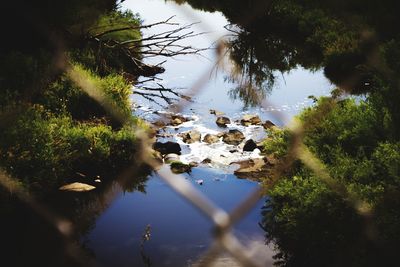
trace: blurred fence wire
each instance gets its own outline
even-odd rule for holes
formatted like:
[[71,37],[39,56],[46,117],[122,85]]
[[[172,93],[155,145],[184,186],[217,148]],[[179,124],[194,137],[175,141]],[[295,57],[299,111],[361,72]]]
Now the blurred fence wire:
[[[265,188],[259,187],[243,199],[239,205],[229,213],[218,206],[199,191],[181,175],[173,174],[167,166],[160,167],[160,163],[153,158],[152,144],[154,141],[143,129],[132,124],[128,125],[140,140],[141,152],[137,159],[155,169],[158,174],[167,184],[213,223],[213,243],[199,260],[195,266],[212,266],[220,255],[227,252],[239,263],[243,266],[255,267],[270,266],[272,259],[265,259],[265,255],[254,255],[249,248],[242,244],[232,231],[232,227],[252,209],[264,194],[268,194]],[[347,191],[345,187],[336,180],[331,178],[323,163],[304,145],[303,140],[304,125],[297,121],[289,123],[289,128],[293,135],[293,140],[290,144],[289,154],[285,161],[272,167],[269,186],[272,187],[281,177],[284,170],[296,160],[300,160],[334,191],[341,195],[351,203],[355,210],[366,217],[372,212],[367,204],[356,195]],[[48,210],[46,206],[35,201],[33,196],[26,192],[20,184],[3,172],[0,175],[1,185],[31,207],[36,213],[44,218],[68,240],[73,226],[71,222],[62,219]],[[91,97],[102,105],[112,116],[125,125],[130,120],[100,92],[92,82],[66,64],[65,71],[70,78],[84,91]],[[228,72],[232,71],[232,66],[228,64],[229,60],[229,52],[226,46],[226,40],[222,38],[217,44],[215,61],[204,74],[200,76],[186,95],[192,97],[200,93],[217,67]],[[178,113],[191,102],[186,99],[182,99],[169,108],[168,112]],[[87,265],[87,261],[82,260],[83,254],[75,245],[69,252],[72,256]],[[282,124],[289,120],[282,111],[272,111],[278,123]],[[121,172],[120,177],[125,180],[134,176],[135,168],[129,168]],[[111,190],[104,192],[108,202],[112,202],[115,196]],[[266,99],[260,104],[266,110],[274,104]],[[201,25],[207,32],[212,32],[214,28],[203,21]],[[190,10],[184,7],[184,14],[190,17]],[[132,165],[138,163],[133,161]],[[163,120],[167,120],[166,116]]]

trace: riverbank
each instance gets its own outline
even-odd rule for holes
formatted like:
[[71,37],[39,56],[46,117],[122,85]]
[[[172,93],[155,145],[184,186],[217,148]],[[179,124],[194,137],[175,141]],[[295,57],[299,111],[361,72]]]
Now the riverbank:
[[[99,10],[94,16],[73,22],[81,26],[81,31],[72,31],[68,22],[61,23],[56,30],[71,30],[70,34],[58,37],[65,43],[59,55],[51,55],[54,51],[41,43],[36,46],[32,42],[29,52],[19,46],[10,47],[8,52],[0,55],[3,59],[0,68],[7,71],[8,75],[2,76],[0,96],[1,123],[2,137],[0,141],[0,166],[4,172],[16,179],[24,188],[39,194],[44,194],[71,182],[82,181],[92,185],[97,180],[109,180],[114,175],[134,162],[139,146],[135,130],[140,129],[146,130],[147,126],[142,120],[132,114],[132,104],[130,98],[132,91],[132,83],[141,73],[136,63],[132,61],[132,57],[140,58],[140,51],[133,49],[129,50],[129,61],[126,54],[120,53],[113,48],[101,45],[101,43],[118,42],[141,38],[139,17],[131,12],[119,10],[112,6],[104,10]],[[79,14],[85,7],[85,2],[70,8],[77,8]],[[117,28],[130,26],[129,30],[114,30]],[[69,9],[64,9],[65,15],[69,16]],[[55,63],[48,59],[54,57]]]

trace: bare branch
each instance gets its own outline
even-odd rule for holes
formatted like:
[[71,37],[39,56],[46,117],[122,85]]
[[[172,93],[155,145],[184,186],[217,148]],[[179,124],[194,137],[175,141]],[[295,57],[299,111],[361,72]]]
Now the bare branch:
[[[163,24],[164,25],[180,25],[177,23],[173,23],[169,22],[171,19],[175,17],[175,15],[174,15],[163,21],[157,22],[152,24],[144,25],[137,25],[135,24],[117,28],[107,30],[92,36],[92,38],[98,38],[107,34],[120,31],[131,30],[137,30],[150,28],[155,26]],[[89,32],[97,30],[101,28],[105,28],[109,26],[103,26],[101,27],[93,28],[88,31]]]

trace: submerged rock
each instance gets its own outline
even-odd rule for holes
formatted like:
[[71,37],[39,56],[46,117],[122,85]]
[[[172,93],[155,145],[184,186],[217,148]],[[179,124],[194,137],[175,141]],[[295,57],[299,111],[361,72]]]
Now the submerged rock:
[[268,129],[273,127],[274,125],[275,127],[275,124],[269,120],[266,120],[263,124],[264,129]]
[[212,134],[206,134],[203,139],[203,142],[210,144],[218,142],[220,138],[218,135]]
[[216,121],[216,124],[220,127],[226,128],[228,123],[229,125],[231,122],[229,118],[225,117],[218,117]]
[[253,139],[250,139],[246,141],[244,147],[243,146],[243,151],[252,151],[256,149],[257,147],[258,149],[257,145]]
[[244,115],[240,122],[243,126],[256,125],[260,125],[261,123],[261,119],[256,115]]
[[201,138],[201,133],[195,130],[191,130],[191,131],[180,134],[180,135],[182,138],[183,142],[190,144],[196,142],[200,142]]
[[153,145],[153,149],[160,152],[162,155],[173,153],[180,155],[181,151],[181,148],[179,144],[175,142],[173,142],[169,141],[164,143],[160,142],[155,142]]
[[172,161],[170,167],[172,172],[176,174],[182,174],[180,173],[190,172],[191,168],[191,166],[187,164],[185,164],[179,161],[174,161],[173,163]]
[[224,142],[231,145],[239,145],[245,138],[244,134],[240,131],[235,129],[233,130],[229,130],[229,132],[225,133],[224,132],[223,138],[223,142]]
[[64,191],[77,192],[85,192],[90,191],[95,189],[97,187],[88,184],[77,182],[73,182],[75,183],[68,184],[63,186],[58,189]]

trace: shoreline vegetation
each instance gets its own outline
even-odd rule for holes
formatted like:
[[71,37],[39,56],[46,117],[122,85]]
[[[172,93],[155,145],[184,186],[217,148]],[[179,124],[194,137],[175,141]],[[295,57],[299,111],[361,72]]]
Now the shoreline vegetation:
[[[21,11],[14,16],[32,33],[25,36],[24,44],[18,44],[21,37],[16,34],[19,24],[8,30],[13,38],[9,45],[3,46],[0,54],[1,60],[0,101],[2,138],[0,142],[1,168],[7,173],[18,180],[23,187],[39,194],[50,192],[68,182],[81,181],[91,184],[97,179],[107,180],[136,161],[135,156],[138,151],[138,141],[132,127],[149,128],[143,121],[132,115],[132,105],[129,98],[136,78],[143,74],[143,64],[135,60],[141,59],[140,48],[120,48],[117,43],[133,40],[141,40],[142,36],[140,31],[141,23],[139,16],[128,11],[121,11],[115,2],[103,0],[92,5],[91,1],[72,2],[66,6],[60,1],[50,4],[43,0],[34,7],[29,3],[8,3],[8,12]],[[95,92],[91,92],[85,85],[94,87]],[[23,17],[26,13],[31,13],[30,17]],[[40,27],[44,23],[48,28]]]
[[[266,240],[277,248],[276,265],[284,266],[395,266],[400,234],[400,114],[399,101],[400,46],[398,3],[390,0],[344,1],[242,1],[178,0],[208,11],[221,11],[235,27],[229,29],[237,35],[227,45],[232,60],[238,64],[245,81],[232,91],[233,95],[243,99],[246,105],[257,105],[274,84],[274,71],[287,72],[299,65],[312,71],[323,68],[327,78],[338,87],[331,96],[315,99],[315,105],[306,109],[296,118],[303,126],[302,143],[317,159],[320,168],[326,175],[312,171],[302,158],[293,157],[292,144],[298,141],[296,135],[288,128],[270,130],[262,148],[273,165],[282,165],[278,179],[264,176],[263,183],[268,199],[262,212]],[[39,194],[56,189],[65,183],[88,179],[92,182],[110,177],[136,160],[138,138],[131,130],[130,126],[147,127],[140,119],[132,116],[129,100],[131,85],[141,74],[161,72],[162,68],[149,68],[140,64],[140,46],[121,46],[126,40],[140,40],[140,18],[133,13],[120,11],[115,1],[108,0],[62,1],[39,1],[33,5],[29,0],[6,2],[0,18],[3,25],[9,25],[3,34],[9,41],[2,44],[0,52],[0,157],[1,169],[16,178],[23,187]],[[107,106],[130,119],[122,121],[92,98],[92,90],[81,90],[80,78],[95,86],[98,99],[107,99]],[[177,173],[190,167],[172,160]],[[10,211],[5,206],[10,197],[2,195],[5,214]],[[229,80],[238,81],[241,77],[231,76]],[[252,14],[252,20],[247,19],[247,14]]]
[[[399,7],[399,3],[392,1],[301,1],[294,0],[274,1],[241,1],[177,0],[178,3],[186,2],[202,10],[222,12],[232,25],[229,29],[238,36],[227,44],[232,60],[240,64],[248,82],[237,89],[238,96],[252,99],[270,89],[274,81],[273,71],[286,72],[297,66],[310,70],[323,69],[326,77],[337,87],[330,97],[314,98],[315,105],[302,111],[296,119],[302,127],[299,133],[288,128],[270,131],[269,136],[264,143],[264,152],[277,161],[276,173],[264,179],[265,194],[269,196],[264,208],[262,225],[266,234],[266,240],[276,246],[275,265],[283,266],[398,266],[397,251],[400,235],[400,113],[398,101],[400,94],[399,80],[400,42],[398,28],[399,18],[394,10]],[[305,151],[312,152],[307,154],[298,154]]]
[[[236,36],[226,43],[232,61],[236,62],[245,82],[232,91],[233,96],[244,99],[244,103],[257,104],[274,85],[274,73],[285,72],[300,66],[311,71],[322,69],[326,77],[337,87],[329,97],[316,98],[310,95],[315,104],[301,112],[296,119],[303,127],[299,133],[288,128],[269,131],[269,136],[264,143],[264,152],[282,168],[264,180],[265,192],[269,197],[264,207],[262,225],[266,234],[266,240],[276,246],[275,265],[283,266],[398,266],[397,252],[400,236],[400,112],[398,101],[400,94],[400,59],[399,18],[395,10],[399,8],[399,3],[391,0],[379,1],[300,1],[294,0],[272,1],[174,0],[178,3],[187,3],[195,8],[211,12],[219,11],[232,23],[226,27]],[[299,152],[311,152],[300,156]]]
[[[69,182],[80,180],[92,183],[99,178],[108,179],[130,165],[139,163],[138,151],[140,142],[135,134],[135,128],[153,135],[152,131],[144,121],[133,115],[130,97],[134,93],[154,101],[154,91],[160,92],[161,99],[169,103],[170,99],[161,93],[165,92],[180,97],[184,96],[160,85],[160,88],[146,87],[136,80],[141,76],[155,81],[155,75],[164,72],[161,62],[155,66],[144,63],[144,58],[158,56],[167,58],[182,55],[198,54],[202,49],[179,44],[181,40],[200,35],[190,30],[192,24],[180,26],[172,21],[173,17],[152,24],[144,25],[138,14],[121,10],[119,1],[111,0],[94,1],[90,0],[72,2],[67,4],[62,1],[52,1],[42,0],[34,4],[27,1],[5,4],[2,22],[6,24],[8,19],[19,22],[7,27],[5,33],[10,39],[1,46],[0,55],[0,128],[3,135],[0,141],[0,168],[8,174],[17,179],[24,188],[40,193],[53,190]],[[171,27],[154,35],[143,37],[140,30],[161,25]]]

